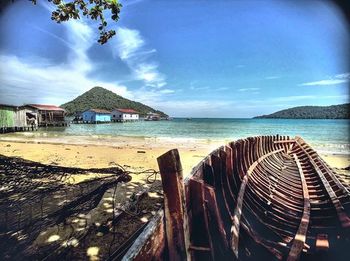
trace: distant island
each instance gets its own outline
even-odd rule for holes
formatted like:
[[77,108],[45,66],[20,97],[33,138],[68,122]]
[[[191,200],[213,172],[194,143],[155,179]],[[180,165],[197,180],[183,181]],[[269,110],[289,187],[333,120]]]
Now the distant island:
[[269,118],[292,119],[350,119],[350,103],[345,104],[326,106],[303,106],[295,107],[283,110],[267,115],[258,116],[253,118],[259,119],[264,118]]
[[140,116],[144,116],[148,113],[151,112],[160,114],[161,117],[167,117],[168,115],[161,111],[156,110],[151,107],[144,104],[127,99],[113,92],[108,90],[101,87],[95,87],[79,96],[73,100],[61,105],[60,107],[64,108],[68,116],[70,116],[93,108],[96,109],[103,109],[111,111],[116,108],[125,108],[132,109],[139,112]]

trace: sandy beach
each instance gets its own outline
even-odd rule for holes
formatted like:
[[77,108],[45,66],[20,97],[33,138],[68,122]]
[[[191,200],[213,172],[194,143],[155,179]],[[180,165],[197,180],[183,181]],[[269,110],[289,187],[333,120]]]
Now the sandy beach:
[[[75,178],[53,180],[45,185],[52,186],[58,184],[67,185],[65,190],[72,194],[68,200],[73,200],[77,195],[86,182],[97,180],[95,187],[101,178],[109,176],[105,174],[95,173],[99,170],[107,171],[119,166],[126,170],[131,172],[131,180],[106,190],[101,196],[101,200],[90,210],[68,217],[56,226],[50,225],[44,230],[31,232],[36,233],[33,239],[29,244],[31,253],[39,253],[43,256],[49,255],[49,252],[45,252],[45,247],[54,247],[54,244],[61,244],[65,249],[72,245],[70,252],[64,252],[76,257],[93,260],[99,260],[109,255],[109,249],[112,245],[115,250],[133,233],[144,225],[158,210],[162,204],[162,192],[159,174],[156,182],[151,178],[151,182],[146,181],[150,174],[141,172],[151,169],[158,172],[157,158],[170,149],[178,147],[182,164],[184,177],[189,175],[192,169],[207,155],[213,150],[226,143],[223,141],[198,140],[162,139],[138,138],[89,139],[72,139],[44,138],[36,139],[30,138],[24,139],[1,137],[0,144],[0,155],[4,156],[3,160],[16,165],[3,165],[14,169],[18,172],[30,173],[23,161],[33,161],[35,165],[50,166],[54,175],[56,166],[61,172],[67,170]],[[132,195],[141,193],[146,190],[144,198],[137,201],[139,211],[138,214],[128,214],[120,217],[116,227],[112,226],[110,221],[114,214],[114,203],[118,211],[132,201]],[[340,155],[324,154],[322,156],[330,166],[340,170],[350,165],[349,155]],[[45,207],[49,212],[51,205],[60,204],[67,201],[67,197],[60,203],[63,195],[59,190],[49,197]],[[76,168],[85,169],[82,174],[75,173]],[[94,242],[101,239],[110,244],[99,244]],[[120,235],[118,240],[114,239],[113,233]],[[35,184],[27,184],[30,188],[35,188]],[[70,233],[72,227],[75,235]],[[109,228],[110,234],[104,231]],[[57,249],[56,254],[60,253]]]
[[[148,169],[153,169],[158,171],[157,158],[170,149],[175,148],[179,149],[183,170],[184,176],[188,175],[194,166],[195,166],[207,155],[213,150],[226,143],[223,141],[198,141],[186,142],[173,139],[164,140],[137,138],[128,137],[115,139],[109,145],[107,140],[102,140],[95,144],[91,141],[87,140],[85,145],[81,142],[66,140],[62,140],[51,138],[36,140],[0,140],[0,154],[9,157],[17,157],[45,164],[50,164],[68,167],[91,168],[104,168],[119,165],[130,171],[142,171]],[[333,168],[343,169],[350,165],[350,159],[349,155],[337,154],[320,154],[325,161]],[[139,179],[137,176],[132,178]]]
[[92,168],[103,168],[120,165],[127,170],[132,171],[142,171],[148,169],[158,170],[157,157],[161,155],[172,148],[178,148],[180,153],[184,175],[189,174],[192,168],[209,153],[220,145],[212,143],[204,145],[203,144],[197,145],[176,144],[165,142],[156,144],[147,142],[143,143],[138,140],[134,140],[134,142],[126,144],[121,143],[115,146],[99,145],[86,145],[50,143],[26,143],[22,141],[11,142],[3,141],[0,142],[0,154],[10,157],[20,157],[24,159],[51,165],[57,165],[67,167]]

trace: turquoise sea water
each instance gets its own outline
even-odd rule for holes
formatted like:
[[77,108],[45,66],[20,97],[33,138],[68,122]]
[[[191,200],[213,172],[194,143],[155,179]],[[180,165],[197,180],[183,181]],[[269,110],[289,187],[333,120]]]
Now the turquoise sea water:
[[[350,120],[319,120],[315,119],[311,120],[279,119],[212,119],[194,118],[190,120],[182,118],[176,118],[171,121],[141,121],[133,123],[87,124],[72,124],[68,127],[64,128],[44,128],[33,134],[37,137],[42,135],[59,137],[62,136],[86,136],[98,138],[107,138],[113,136],[121,136],[144,137],[164,139],[170,138],[185,139],[218,140],[229,141],[250,136],[279,134],[281,135],[300,136],[320,152],[337,153],[343,153],[350,154]],[[15,134],[8,134],[19,136],[24,134],[19,133]]]

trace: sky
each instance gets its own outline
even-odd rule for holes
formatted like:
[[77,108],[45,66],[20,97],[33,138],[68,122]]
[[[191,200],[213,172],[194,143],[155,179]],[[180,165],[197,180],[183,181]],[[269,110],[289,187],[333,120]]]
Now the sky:
[[212,1],[174,0],[170,1],[152,0],[124,0],[120,21],[111,24],[118,34],[103,46],[98,44],[98,23],[86,20],[80,20],[57,24],[50,19],[53,5],[44,0],[38,0],[38,5],[34,6],[28,1],[17,1],[6,8],[0,15],[0,103],[19,105],[26,103],[40,103],[60,105],[71,100],[95,86],[101,86],[129,99],[141,102],[175,117],[251,117],[301,105],[329,105],[349,102],[350,58],[350,29],[341,12],[330,1]]

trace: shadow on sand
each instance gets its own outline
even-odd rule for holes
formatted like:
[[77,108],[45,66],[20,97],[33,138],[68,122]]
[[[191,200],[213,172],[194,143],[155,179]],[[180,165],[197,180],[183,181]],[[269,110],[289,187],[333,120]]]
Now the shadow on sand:
[[[93,168],[87,169],[63,167],[43,164],[19,158],[0,156],[0,260],[15,260],[42,259],[43,256],[37,255],[33,242],[47,229],[57,226],[66,225],[68,221],[78,217],[80,220],[84,220],[84,216],[97,206],[108,189],[115,188],[119,182],[129,182],[132,178],[120,167],[103,168],[99,169]],[[92,175],[92,178],[78,183],[66,181],[73,180],[78,175]],[[73,228],[68,238],[71,238],[76,231],[72,224],[68,224]]]

